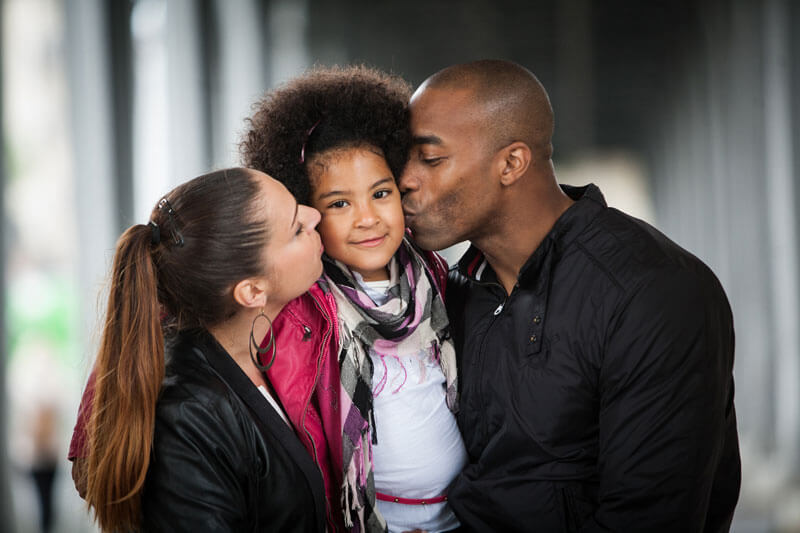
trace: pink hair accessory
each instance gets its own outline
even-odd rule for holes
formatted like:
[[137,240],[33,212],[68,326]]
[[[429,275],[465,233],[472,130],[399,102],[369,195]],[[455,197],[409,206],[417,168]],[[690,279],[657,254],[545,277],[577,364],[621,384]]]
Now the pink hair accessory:
[[307,130],[305,138],[303,142],[300,154],[299,163],[302,164],[305,162],[305,150],[309,139],[311,135],[315,129],[319,124],[323,118],[320,118]]

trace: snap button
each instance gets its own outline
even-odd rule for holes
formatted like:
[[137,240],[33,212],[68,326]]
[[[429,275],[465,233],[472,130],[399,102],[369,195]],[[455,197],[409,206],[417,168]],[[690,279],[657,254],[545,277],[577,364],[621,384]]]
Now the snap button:
[[536,342],[537,338],[537,336],[536,335],[532,335],[530,338],[530,342]]
[[535,324],[539,324],[541,321],[541,317],[537,315],[533,319],[533,323]]

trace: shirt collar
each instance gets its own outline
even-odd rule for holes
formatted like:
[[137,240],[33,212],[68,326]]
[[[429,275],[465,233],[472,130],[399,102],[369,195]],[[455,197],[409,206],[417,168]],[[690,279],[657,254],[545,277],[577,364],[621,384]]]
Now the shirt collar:
[[[544,260],[552,256],[550,252],[562,249],[572,242],[607,205],[599,188],[592,183],[581,187],[566,185],[559,185],[564,192],[575,201],[558,219],[538,247],[531,255],[521,269],[519,277],[519,285],[528,286],[544,273],[542,267],[551,263]],[[496,275],[483,254],[477,247],[471,245],[458,262],[457,269],[463,275],[475,281],[497,282]]]

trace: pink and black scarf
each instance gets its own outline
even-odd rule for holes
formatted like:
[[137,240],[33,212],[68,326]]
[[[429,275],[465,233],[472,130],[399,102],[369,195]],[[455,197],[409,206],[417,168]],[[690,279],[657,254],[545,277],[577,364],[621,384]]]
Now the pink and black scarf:
[[373,475],[372,446],[379,439],[373,409],[373,369],[370,353],[400,357],[426,350],[439,362],[446,380],[446,402],[451,411],[457,411],[457,389],[455,353],[448,334],[448,321],[443,299],[424,258],[405,238],[389,265],[390,275],[389,299],[381,305],[375,304],[359,285],[353,274],[344,264],[326,257],[325,273],[336,301],[341,331],[342,349],[339,358],[341,381],[343,472],[342,501],[346,526],[355,533],[386,531],[386,523],[377,511]]

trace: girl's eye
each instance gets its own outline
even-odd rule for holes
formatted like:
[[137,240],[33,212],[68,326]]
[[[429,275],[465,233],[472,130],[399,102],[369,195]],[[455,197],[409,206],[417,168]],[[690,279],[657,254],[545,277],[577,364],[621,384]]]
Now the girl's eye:
[[295,235],[298,236],[304,231],[304,226],[303,224],[299,224]]
[[383,190],[376,191],[373,195],[374,198],[379,199],[385,198],[391,194],[391,190],[387,189],[383,189]]
[[332,203],[327,207],[332,208],[342,208],[346,206],[347,202],[344,200],[339,200]]

